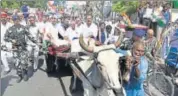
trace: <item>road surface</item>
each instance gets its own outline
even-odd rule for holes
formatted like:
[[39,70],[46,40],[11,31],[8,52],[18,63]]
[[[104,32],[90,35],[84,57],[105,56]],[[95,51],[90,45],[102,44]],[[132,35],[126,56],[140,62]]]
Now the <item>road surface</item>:
[[[9,74],[5,76],[3,74],[3,70],[1,73],[1,96],[83,96],[79,94],[83,91],[80,90],[74,93],[71,93],[69,90],[69,89],[71,82],[71,76],[72,74],[70,70],[69,69],[65,69],[61,70],[58,74],[54,74],[50,76],[49,76],[45,73],[45,69],[46,67],[42,59],[41,58],[40,60],[40,64],[41,62],[40,68],[38,71],[33,74],[34,73],[30,70],[33,68],[29,67],[29,73],[28,73],[30,77],[28,81],[28,82],[23,81],[20,83],[16,83],[17,75],[16,76],[16,72],[13,68],[12,70]],[[40,57],[42,58],[42,56]],[[2,68],[2,65],[1,66]]]

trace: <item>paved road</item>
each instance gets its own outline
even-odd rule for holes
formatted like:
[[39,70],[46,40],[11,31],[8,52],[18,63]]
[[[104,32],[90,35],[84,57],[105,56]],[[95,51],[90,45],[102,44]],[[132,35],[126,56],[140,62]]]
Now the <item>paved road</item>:
[[[44,71],[46,67],[42,60],[41,61],[41,66],[39,70],[35,73],[33,74],[32,70],[31,72],[31,66],[29,69],[29,74],[30,78],[28,82],[21,81],[23,82],[19,83],[16,83],[16,78],[17,78],[15,70],[12,70],[11,73],[5,76],[2,73],[4,72],[1,72],[1,92],[2,96],[52,96],[83,96],[78,93],[80,93],[83,91],[79,91],[73,94],[71,94],[69,90],[71,79],[71,72],[69,69],[65,69],[61,70],[58,74],[54,74],[53,76],[48,76]],[[2,68],[2,65],[1,66]]]

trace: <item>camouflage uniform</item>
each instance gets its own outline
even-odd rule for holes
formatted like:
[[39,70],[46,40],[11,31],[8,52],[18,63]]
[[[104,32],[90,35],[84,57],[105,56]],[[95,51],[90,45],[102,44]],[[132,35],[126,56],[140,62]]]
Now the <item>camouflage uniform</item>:
[[17,75],[22,78],[25,75],[27,75],[28,59],[27,43],[28,38],[29,39],[33,42],[36,43],[36,42],[27,29],[26,27],[25,29],[25,26],[18,24],[20,25],[14,25],[8,29],[5,35],[4,39],[6,42],[10,42],[14,43],[11,41],[15,40],[16,42],[15,44],[11,44],[17,49],[17,51],[13,51],[13,56],[16,60],[20,60],[20,62],[17,61],[18,64],[16,64],[17,71]]

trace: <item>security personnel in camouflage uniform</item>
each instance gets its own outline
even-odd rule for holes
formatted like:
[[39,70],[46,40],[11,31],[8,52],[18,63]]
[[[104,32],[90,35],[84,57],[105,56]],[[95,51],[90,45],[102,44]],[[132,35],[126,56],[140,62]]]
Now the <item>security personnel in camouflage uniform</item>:
[[12,44],[12,49],[16,49],[17,50],[13,50],[13,57],[15,57],[18,63],[16,65],[17,70],[17,74],[19,77],[17,81],[17,83],[21,82],[21,81],[23,78],[25,82],[26,81],[28,80],[27,70],[28,66],[28,59],[27,42],[27,36],[32,42],[36,43],[36,39],[35,41],[34,38],[30,35],[29,31],[25,28],[26,27],[20,24],[20,20],[19,16],[15,15],[12,18],[14,22],[14,25],[8,29],[5,35],[4,40],[7,42],[11,42]]

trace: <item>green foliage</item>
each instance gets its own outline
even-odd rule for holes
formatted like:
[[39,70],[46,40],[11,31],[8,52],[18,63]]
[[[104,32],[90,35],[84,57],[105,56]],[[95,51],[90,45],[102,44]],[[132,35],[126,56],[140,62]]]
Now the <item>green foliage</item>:
[[17,0],[12,0],[10,1],[6,0],[2,0],[1,2],[2,8],[19,8],[19,4],[21,3],[17,2],[15,1]]
[[112,9],[114,12],[123,13],[123,12],[129,15],[135,12],[136,12],[137,6],[138,8],[139,2],[137,1],[128,1],[130,2],[126,1],[118,1],[117,3],[113,4]]
[[15,0],[1,0],[1,4],[2,8],[13,8],[11,9],[18,8],[18,9],[24,4],[26,4],[31,7],[41,8],[45,8],[47,0],[35,0],[31,1],[33,0],[30,1],[26,0],[28,1],[23,0],[25,1]]

